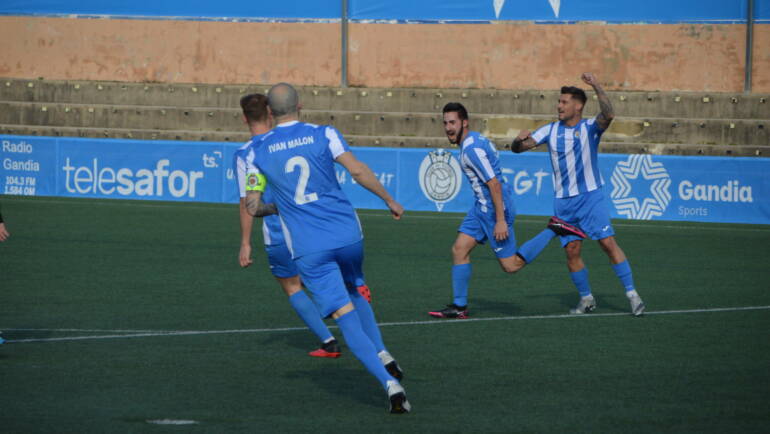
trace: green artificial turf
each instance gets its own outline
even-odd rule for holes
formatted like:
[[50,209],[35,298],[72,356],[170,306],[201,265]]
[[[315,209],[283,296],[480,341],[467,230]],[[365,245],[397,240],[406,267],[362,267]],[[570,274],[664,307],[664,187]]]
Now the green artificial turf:
[[[238,213],[235,205],[0,196],[11,239],[0,245],[0,329],[8,342],[0,347],[0,429],[3,433],[250,432],[765,432],[770,428],[770,226],[615,220],[617,239],[631,261],[637,287],[648,307],[645,317],[632,318],[621,286],[596,242],[586,242],[583,251],[598,308],[594,314],[577,317],[565,315],[578,297],[567,272],[563,252],[555,239],[535,262],[514,276],[503,273],[486,245],[475,249],[469,299],[472,319],[459,321],[431,319],[426,313],[451,302],[450,248],[462,215],[408,212],[402,221],[394,221],[382,211],[359,211],[366,238],[364,267],[385,342],[405,370],[404,384],[414,412],[390,416],[384,391],[344,346],[341,359],[315,359],[305,355],[319,344],[299,320],[269,272],[258,229],[254,231],[254,264],[245,270],[238,267]],[[519,216],[515,231],[520,244],[544,228],[547,217]],[[190,420],[194,425],[174,426],[150,424],[151,420]]]

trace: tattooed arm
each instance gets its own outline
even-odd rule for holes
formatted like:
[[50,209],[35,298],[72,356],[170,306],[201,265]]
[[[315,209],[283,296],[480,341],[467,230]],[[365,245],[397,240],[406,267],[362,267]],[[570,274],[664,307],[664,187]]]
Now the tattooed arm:
[[599,126],[602,130],[606,130],[614,118],[614,111],[611,103],[604,89],[600,86],[596,77],[592,73],[588,72],[582,74],[581,79],[588,85],[592,86],[597,96],[600,108],[600,112],[597,116],[596,119]]
[[536,141],[532,138],[530,131],[525,129],[520,131],[519,135],[514,139],[511,145],[511,150],[515,153],[519,153],[527,151],[534,148],[538,145]]
[[249,214],[254,217],[262,217],[278,213],[277,207],[272,203],[266,204],[261,201],[262,192],[256,191],[248,191],[246,198],[246,209]]

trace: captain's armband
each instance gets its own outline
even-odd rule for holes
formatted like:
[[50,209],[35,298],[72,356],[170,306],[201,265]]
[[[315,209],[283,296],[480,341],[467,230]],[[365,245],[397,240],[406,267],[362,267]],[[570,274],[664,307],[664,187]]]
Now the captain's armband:
[[246,176],[246,180],[245,189],[247,192],[252,191],[260,192],[264,192],[266,187],[267,183],[265,176],[260,173],[248,173]]

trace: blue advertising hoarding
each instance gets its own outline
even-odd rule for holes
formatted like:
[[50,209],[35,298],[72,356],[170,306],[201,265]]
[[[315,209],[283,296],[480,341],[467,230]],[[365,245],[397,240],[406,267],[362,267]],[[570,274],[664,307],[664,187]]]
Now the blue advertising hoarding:
[[[745,23],[748,17],[748,3],[744,0],[683,0],[674,2],[662,0],[506,0],[348,0],[348,18],[356,21],[412,22],[485,22],[497,20],[551,22],[601,21],[619,23]],[[173,0],[158,2],[132,2],[121,0],[5,0],[0,3],[0,15],[78,16],[120,18],[127,17],[173,19],[312,21],[336,21],[342,18],[342,0],[291,0],[279,2],[260,2],[236,0],[213,2],[198,0]],[[770,22],[770,0],[755,0],[755,21],[762,23]]]
[[[748,14],[747,1],[709,1],[685,0],[673,2],[665,0],[649,0],[644,2],[633,0],[457,0],[432,1],[388,0],[350,0],[350,17],[357,20],[434,22],[439,21],[485,21],[500,20],[554,22],[599,21],[622,23],[668,23],[691,22],[732,23],[745,22]],[[764,14],[766,0],[759,0],[755,10]],[[754,14],[757,19],[762,18],[759,14]]]
[[[211,142],[193,143],[188,142],[0,136],[0,193],[8,195],[51,196],[236,203],[239,197],[232,168],[232,157],[239,144]],[[747,157],[698,157],[602,154],[599,159],[606,197],[614,218],[645,220],[668,220],[770,224],[770,159]],[[358,158],[367,163],[388,191],[410,211],[466,212],[474,201],[469,186],[459,167],[457,150],[356,147],[354,151]],[[550,160],[545,152],[532,152],[519,154],[503,151],[500,155],[503,177],[511,184],[518,214],[547,215],[552,214],[553,194]],[[355,207],[367,209],[385,209],[382,202],[355,182],[342,166],[337,167],[337,180]]]
[[103,17],[140,17],[182,19],[194,18],[207,19],[255,18],[272,19],[340,19],[342,9],[340,0],[285,0],[277,2],[232,0],[222,0],[215,2],[203,0],[173,0],[149,2],[143,2],[119,0],[3,0],[0,4],[0,14],[7,15],[76,16]]

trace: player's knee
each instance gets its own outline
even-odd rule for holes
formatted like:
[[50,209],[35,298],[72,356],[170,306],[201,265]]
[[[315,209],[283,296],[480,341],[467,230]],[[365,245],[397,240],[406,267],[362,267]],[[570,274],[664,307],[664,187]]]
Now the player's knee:
[[599,240],[599,244],[600,246],[605,252],[610,253],[615,251],[619,249],[619,248],[614,238],[615,237],[608,237],[603,239]]
[[453,244],[451,251],[453,260],[456,262],[460,261],[467,260],[469,253],[468,248],[467,250],[463,245]]
[[520,270],[523,267],[509,264],[502,264],[502,267],[503,271],[509,274],[513,274]]
[[509,274],[513,274],[517,272],[523,268],[527,263],[520,257],[517,255],[510,258],[506,258],[506,260],[501,260],[500,264],[503,271]]
[[569,243],[565,246],[565,251],[568,258],[580,257],[581,245],[578,241],[574,241]]

